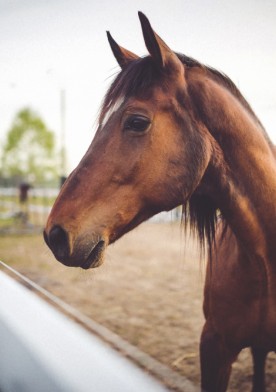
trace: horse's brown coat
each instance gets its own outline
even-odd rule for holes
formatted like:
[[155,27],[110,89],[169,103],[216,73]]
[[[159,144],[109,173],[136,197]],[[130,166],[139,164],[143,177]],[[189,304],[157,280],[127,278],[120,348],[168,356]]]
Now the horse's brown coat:
[[[146,219],[162,210],[168,210],[181,204],[188,206],[185,211],[202,244],[207,240],[210,259],[207,269],[204,308],[206,320],[201,339],[202,386],[207,391],[226,391],[232,363],[242,347],[251,346],[255,362],[254,391],[264,391],[263,366],[267,352],[276,349],[276,273],[275,269],[276,243],[276,202],[276,164],[273,147],[259,120],[233,83],[224,75],[193,60],[171,51],[152,29],[146,17],[139,13],[149,57],[141,58],[122,48],[108,35],[113,52],[122,69],[107,93],[99,120],[99,127],[92,143],[79,165],[65,183],[49,217],[45,232],[45,239],[59,260],[68,265],[86,268],[98,266],[102,261],[103,249]],[[217,223],[217,209],[223,217]]]

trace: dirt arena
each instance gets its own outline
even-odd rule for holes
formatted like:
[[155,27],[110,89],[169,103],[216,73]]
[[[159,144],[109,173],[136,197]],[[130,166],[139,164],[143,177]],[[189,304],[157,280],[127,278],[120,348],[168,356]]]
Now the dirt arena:
[[[145,223],[110,247],[107,252],[105,263],[98,269],[86,271],[65,267],[56,262],[40,236],[12,237],[1,238],[1,251],[0,258],[20,271],[82,312],[119,335],[142,350],[199,385],[200,379],[198,345],[201,331],[204,321],[202,313],[202,296],[205,266],[203,262],[199,263],[199,256],[195,242],[185,237],[178,223]],[[233,367],[231,381],[228,390],[232,392],[251,391],[252,366],[249,351],[244,350]],[[275,354],[271,353],[267,362],[267,376],[268,392],[276,391],[276,367]]]

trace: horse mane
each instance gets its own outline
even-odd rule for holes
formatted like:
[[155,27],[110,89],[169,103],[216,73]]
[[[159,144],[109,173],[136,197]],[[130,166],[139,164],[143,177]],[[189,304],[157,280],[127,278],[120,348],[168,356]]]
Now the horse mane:
[[[126,98],[133,96],[140,97],[144,99],[150,96],[153,87],[158,86],[162,78],[162,72],[155,64],[150,56],[145,56],[137,59],[131,62],[118,74],[108,90],[106,94],[102,105],[100,117],[100,122],[113,103],[122,96]],[[205,195],[195,192],[182,207],[182,221],[186,232],[189,229],[192,234],[198,238],[202,254],[205,254],[207,244],[210,258],[212,245],[215,246],[215,231],[219,215],[224,225],[223,233],[225,233],[227,225],[223,217],[219,212],[217,207],[212,199]],[[197,67],[206,71],[212,79],[229,90],[241,103],[254,119],[259,124],[268,143],[273,146],[265,131],[261,123],[249,104],[229,77],[214,68],[204,65],[196,60],[183,54],[176,53],[181,62],[187,67]]]

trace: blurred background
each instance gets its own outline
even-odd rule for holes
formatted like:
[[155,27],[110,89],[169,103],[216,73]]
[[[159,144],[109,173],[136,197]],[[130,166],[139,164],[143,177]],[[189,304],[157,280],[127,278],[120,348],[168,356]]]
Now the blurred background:
[[[105,31],[109,30],[118,43],[138,55],[146,55],[146,51],[137,14],[138,9],[147,15],[156,31],[172,49],[190,56],[227,74],[239,88],[265,127],[272,141],[276,143],[276,3],[272,0],[195,0],[191,1],[179,0],[130,0],[0,0],[0,258],[6,263],[76,308],[198,385],[200,376],[199,371],[198,343],[203,321],[201,306],[204,278],[204,263],[199,264],[198,248],[192,239],[185,239],[179,228],[180,211],[163,214],[124,237],[108,250],[105,263],[99,270],[84,272],[58,264],[43,242],[41,232],[52,205],[63,181],[78,163],[90,144],[97,126],[98,111],[108,86],[119,69],[109,47]],[[234,366],[233,375],[229,391],[249,391],[252,369],[249,352],[245,352]],[[271,392],[276,390],[275,353],[268,365]]]

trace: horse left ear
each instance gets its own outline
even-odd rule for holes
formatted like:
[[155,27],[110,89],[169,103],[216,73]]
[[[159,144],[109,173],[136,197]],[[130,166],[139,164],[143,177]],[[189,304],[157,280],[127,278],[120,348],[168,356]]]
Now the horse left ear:
[[178,70],[183,70],[183,66],[181,62],[177,56],[158,35],[154,32],[148,19],[143,13],[139,11],[138,13],[146,46],[150,54],[160,68],[173,67],[175,71]]
[[115,57],[117,61],[121,68],[123,68],[130,62],[140,57],[137,55],[118,45],[111,35],[109,31],[107,31],[107,35],[110,46]]

